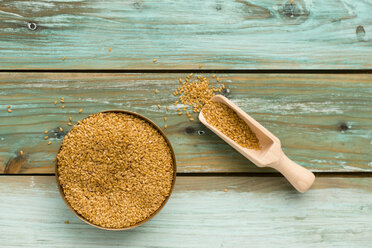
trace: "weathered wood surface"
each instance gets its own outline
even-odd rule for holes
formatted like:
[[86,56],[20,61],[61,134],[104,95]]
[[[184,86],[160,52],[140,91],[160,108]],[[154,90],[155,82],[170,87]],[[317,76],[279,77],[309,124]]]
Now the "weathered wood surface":
[[[165,0],[154,1],[146,0],[132,0],[128,1],[116,0],[103,1],[99,0],[50,0],[2,0],[0,4],[0,69],[34,68],[87,69],[111,69],[115,68],[130,69],[173,69],[177,68],[196,69],[200,64],[209,69],[247,69],[266,68],[270,69],[349,68],[371,68],[372,44],[371,32],[372,20],[370,13],[372,1],[334,0],[294,0],[292,5],[290,0],[273,1],[269,0],[234,1],[206,0],[181,1]],[[154,58],[158,59],[157,63],[152,62]],[[38,25],[36,29],[31,23]]]
[[304,194],[297,193],[283,178],[241,177],[178,177],[174,193],[165,207],[153,220],[133,230],[119,232],[102,230],[89,226],[73,215],[59,196],[54,177],[40,176],[0,176],[0,242],[2,247],[126,247],[250,247],[369,247],[372,242],[372,178],[318,178],[311,190]]
[[[179,77],[184,77],[184,74],[98,74],[0,73],[0,173],[51,173],[55,171],[52,160],[56,155],[62,138],[69,128],[67,124],[69,115],[76,122],[91,113],[111,109],[124,109],[134,111],[149,117],[160,126],[164,125],[163,117],[168,115],[168,128],[166,132],[176,152],[179,172],[271,172],[270,169],[256,167],[198,122],[191,122],[184,116],[178,116],[175,109],[184,107],[171,104],[177,99],[171,94],[177,86]],[[285,151],[290,158],[313,171],[372,171],[372,74],[363,75],[269,74],[239,74],[237,75],[218,75],[230,91],[229,98],[280,138]],[[49,130],[52,144],[48,145],[44,138],[44,130]],[[65,98],[65,109],[61,109],[61,104],[52,104],[61,97]],[[57,130],[60,126],[64,129],[63,134]],[[9,104],[13,112],[6,112]],[[169,105],[170,111],[165,111],[165,105]],[[202,135],[198,134],[199,130],[206,132]],[[161,111],[157,107],[158,103],[162,106]],[[159,90],[158,94],[153,93],[155,89]],[[21,151],[25,152],[23,156],[19,156]],[[84,113],[78,113],[81,107]],[[212,79],[213,84],[218,84]]]

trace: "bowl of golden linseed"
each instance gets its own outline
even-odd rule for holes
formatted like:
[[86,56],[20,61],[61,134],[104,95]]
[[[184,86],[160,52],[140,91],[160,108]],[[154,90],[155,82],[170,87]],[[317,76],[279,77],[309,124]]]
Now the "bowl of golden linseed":
[[169,141],[163,131],[149,119],[136,113],[122,110],[111,110],[90,115],[76,124],[64,138],[57,157],[56,170],[57,183],[62,197],[69,208],[81,219],[87,223],[99,228],[111,230],[123,230],[136,227],[146,222],[152,218],[163,208],[170,196],[173,189],[176,177],[176,162],[174,152]]

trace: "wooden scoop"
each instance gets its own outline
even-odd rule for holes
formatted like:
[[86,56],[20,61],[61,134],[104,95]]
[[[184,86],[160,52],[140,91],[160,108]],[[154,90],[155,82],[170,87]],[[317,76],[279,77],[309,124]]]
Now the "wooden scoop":
[[211,100],[222,103],[228,106],[241,118],[245,121],[250,128],[256,135],[259,140],[261,146],[261,150],[248,149],[241,146],[218,130],[207,122],[203,115],[203,108],[199,115],[199,120],[207,127],[220,137],[244,156],[250,160],[259,167],[271,167],[277,170],[287,178],[287,179],[299,192],[304,193],[310,188],[316,178],[313,173],[289,159],[282,150],[280,140],[246,113],[225,97],[221,95],[216,95]]

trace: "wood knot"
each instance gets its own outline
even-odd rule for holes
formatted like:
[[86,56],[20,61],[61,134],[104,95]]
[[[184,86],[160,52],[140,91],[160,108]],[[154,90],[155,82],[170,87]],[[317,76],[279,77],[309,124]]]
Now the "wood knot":
[[343,122],[339,124],[339,130],[342,132],[344,132],[350,129],[351,127],[351,126],[344,122]]
[[65,134],[64,130],[60,127],[58,127],[54,129],[53,128],[52,132],[55,138],[58,139],[63,139],[65,135]]
[[11,158],[7,163],[5,167],[4,174],[17,174],[21,171],[22,167],[27,164],[28,155],[23,152],[24,151],[19,151],[21,152],[17,152],[17,156],[15,158]]
[[29,30],[34,31],[38,28],[37,24],[32,22],[28,22],[30,23],[27,23],[27,26]]
[[365,33],[366,33],[364,27],[362,25],[358,25],[360,26],[357,26],[356,31],[356,36],[358,41],[364,41]]
[[191,126],[189,126],[185,128],[185,133],[187,134],[191,134],[195,133],[196,130],[194,130],[196,129]]
[[287,0],[283,5],[279,6],[278,11],[282,19],[286,20],[291,22],[300,23],[304,22],[308,17],[310,13],[307,9],[304,0]]
[[222,10],[222,8],[221,4],[217,4],[216,7],[217,12],[218,11]]

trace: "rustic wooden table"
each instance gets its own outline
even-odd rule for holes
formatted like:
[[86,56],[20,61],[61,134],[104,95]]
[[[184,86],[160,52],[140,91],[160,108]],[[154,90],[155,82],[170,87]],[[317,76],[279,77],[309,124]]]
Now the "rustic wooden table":
[[[313,1],[233,0],[180,1],[162,0],[89,0],[2,0],[0,4],[0,247],[291,247],[371,247],[372,241],[372,30],[371,2],[346,0]],[[136,111],[163,125],[164,110],[158,110],[157,105],[170,105],[167,134],[177,154],[178,174],[174,195],[159,215],[145,225],[129,231],[115,232],[96,229],[82,222],[71,213],[59,196],[54,177],[54,159],[62,139],[69,129],[67,115],[77,120],[95,112],[116,108]],[[210,77],[215,72],[227,87],[227,96],[281,139],[284,151],[290,158],[316,173],[317,180],[306,194],[297,193],[276,171],[256,167],[199,123],[189,122],[174,111],[172,91],[178,83],[178,79],[191,71]],[[60,97],[65,97],[65,109],[52,103]],[[51,146],[43,138],[43,130],[50,130]],[[8,104],[14,112],[7,112]]]

